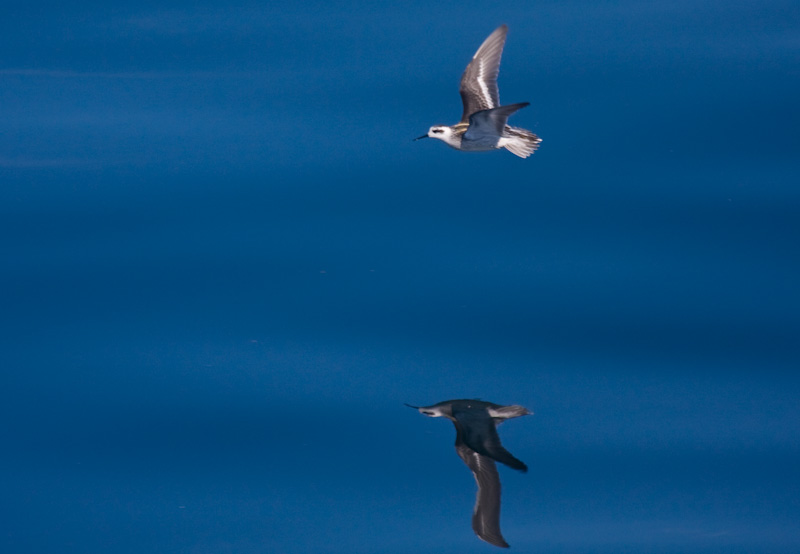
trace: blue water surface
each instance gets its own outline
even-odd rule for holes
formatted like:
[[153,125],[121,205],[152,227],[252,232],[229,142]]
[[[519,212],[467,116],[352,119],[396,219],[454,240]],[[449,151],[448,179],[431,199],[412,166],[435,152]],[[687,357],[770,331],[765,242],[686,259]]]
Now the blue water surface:
[[[800,70],[800,5],[787,1],[753,1],[321,2],[34,2],[0,7],[0,402],[2,553],[475,553],[496,550],[475,537],[470,527],[475,482],[452,448],[455,433],[449,421],[426,419],[402,405],[469,397],[528,406],[535,414],[502,425],[503,444],[531,468],[525,475],[503,467],[502,531],[516,553],[775,553],[800,551]],[[542,136],[542,148],[526,161],[504,152],[462,154],[437,141],[411,142],[433,124],[455,124],[461,112],[457,80],[480,42],[502,22],[510,27],[499,80],[502,102],[532,102],[511,121]]]

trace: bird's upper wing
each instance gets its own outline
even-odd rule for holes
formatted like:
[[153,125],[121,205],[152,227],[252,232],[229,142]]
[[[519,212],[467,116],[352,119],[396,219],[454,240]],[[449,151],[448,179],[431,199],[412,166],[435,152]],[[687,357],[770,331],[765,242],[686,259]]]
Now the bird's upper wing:
[[529,105],[529,102],[508,105],[476,112],[469,117],[469,125],[463,137],[463,140],[470,141],[479,140],[486,136],[497,137],[502,136],[507,123],[508,117],[516,111]]
[[514,469],[527,471],[527,466],[515,457],[503,447],[496,429],[496,423],[485,409],[464,409],[462,410],[453,410],[457,431],[457,437],[456,448],[461,441],[468,447],[477,453],[502,463]]
[[499,521],[500,513],[500,501],[501,489],[499,477],[495,464],[491,459],[476,452],[457,438],[456,449],[458,454],[472,472],[477,483],[478,489],[472,520],[472,527],[476,535],[483,540],[498,547],[509,547],[501,534]]
[[497,80],[502,53],[507,33],[507,25],[501,25],[481,45],[463,73],[460,85],[460,92],[464,108],[461,121],[466,123],[472,114],[478,111],[494,108],[499,105],[499,97]]

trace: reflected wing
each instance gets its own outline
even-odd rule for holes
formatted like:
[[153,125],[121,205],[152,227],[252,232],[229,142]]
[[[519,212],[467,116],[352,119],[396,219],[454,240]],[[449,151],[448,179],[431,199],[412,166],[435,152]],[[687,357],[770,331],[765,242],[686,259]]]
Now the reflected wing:
[[514,469],[527,471],[527,466],[515,457],[503,447],[496,429],[496,424],[494,420],[485,409],[452,410],[457,424],[457,448],[460,441],[477,453],[502,463]]
[[482,44],[465,70],[461,78],[460,91],[464,108],[461,121],[465,122],[469,121],[469,116],[478,111],[494,108],[499,105],[499,96],[497,84],[497,80],[502,53],[507,33],[507,25],[501,25]]
[[494,463],[491,459],[474,451],[462,442],[457,441],[456,446],[457,453],[473,473],[478,486],[478,490],[472,518],[472,527],[476,535],[483,540],[498,547],[505,547],[509,546],[502,536],[499,523],[500,511],[500,501],[501,489],[498,472]]

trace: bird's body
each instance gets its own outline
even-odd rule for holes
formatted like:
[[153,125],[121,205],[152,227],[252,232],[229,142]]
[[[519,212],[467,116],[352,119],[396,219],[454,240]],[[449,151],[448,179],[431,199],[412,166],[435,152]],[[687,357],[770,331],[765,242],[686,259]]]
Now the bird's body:
[[430,417],[446,417],[454,423],[456,430],[456,440],[455,447],[458,455],[471,470],[478,485],[478,491],[472,519],[472,527],[478,537],[494,546],[509,547],[500,531],[499,521],[500,509],[500,485],[499,476],[494,462],[497,461],[523,472],[527,471],[527,466],[515,457],[502,446],[496,428],[503,420],[530,414],[526,408],[517,405],[505,406],[478,400],[464,399],[446,401],[426,407],[409,406]]
[[541,141],[538,136],[527,130],[507,125],[507,119],[514,112],[528,105],[524,102],[500,107],[497,80],[502,52],[507,33],[507,25],[502,25],[487,38],[478,50],[462,75],[460,91],[464,108],[461,121],[453,126],[439,125],[432,126],[427,133],[415,140],[429,137],[436,138],[456,149],[466,151],[482,151],[505,148],[519,157],[525,158],[531,155]]

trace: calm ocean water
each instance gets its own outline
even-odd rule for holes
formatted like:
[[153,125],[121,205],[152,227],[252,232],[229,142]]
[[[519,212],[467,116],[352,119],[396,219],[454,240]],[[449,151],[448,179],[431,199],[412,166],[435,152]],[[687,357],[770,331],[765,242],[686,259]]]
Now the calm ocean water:
[[[790,2],[511,2],[499,7],[476,3],[282,4],[210,3],[34,4],[0,10],[0,285],[0,386],[3,552],[371,553],[491,551],[469,529],[475,482],[454,452],[452,424],[424,419],[403,406],[466,397],[526,405],[536,414],[503,425],[503,444],[531,468],[526,475],[503,468],[503,533],[515,552],[629,553],[796,552],[800,547],[800,340],[800,208],[798,6]],[[512,121],[542,136],[542,148],[527,161],[502,152],[469,155],[414,138],[436,123],[454,123],[461,112],[457,79],[480,42],[501,22],[510,28],[499,79],[503,102],[531,101]]]

